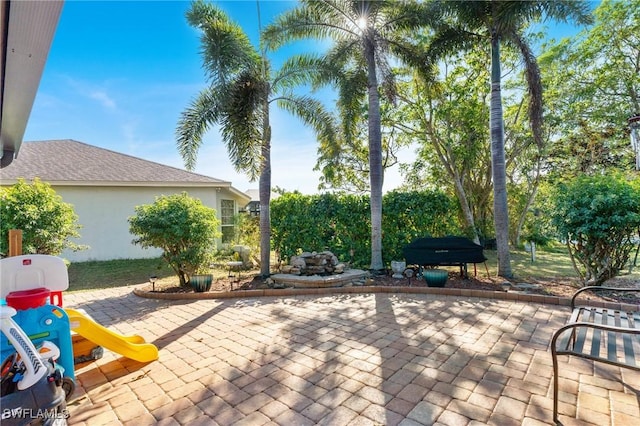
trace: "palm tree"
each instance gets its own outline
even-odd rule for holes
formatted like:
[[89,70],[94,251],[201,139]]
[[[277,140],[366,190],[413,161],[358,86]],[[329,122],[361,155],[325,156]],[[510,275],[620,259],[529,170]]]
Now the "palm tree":
[[408,36],[410,30],[419,26],[417,9],[422,6],[413,2],[401,3],[396,1],[302,0],[296,8],[281,15],[273,24],[266,28],[264,35],[268,47],[274,49],[289,41],[312,38],[323,40],[329,38],[335,43],[319,62],[321,75],[317,79],[333,80],[334,85],[339,89],[341,116],[344,126],[344,134],[346,138],[352,137],[355,122],[358,118],[357,109],[360,105],[358,95],[366,93],[368,101],[368,136],[371,224],[371,271],[383,270],[382,249],[382,187],[383,183],[382,142],[379,90],[384,87],[387,94],[393,94],[393,74],[388,60],[393,57],[415,66],[424,64],[424,59]]
[[501,42],[515,47],[524,61],[527,84],[529,92],[529,120],[535,142],[541,147],[543,143],[542,120],[542,88],[540,72],[535,56],[523,34],[528,24],[545,17],[562,21],[574,20],[579,23],[589,23],[590,19],[588,3],[571,0],[533,1],[514,1],[492,0],[461,2],[457,1],[436,0],[432,3],[427,15],[431,21],[435,15],[441,17],[442,24],[437,27],[429,48],[429,54],[432,59],[470,49],[481,43],[491,43],[491,77],[490,122],[492,171],[494,194],[494,222],[498,254],[498,275],[508,278],[512,276],[509,248],[509,225],[507,200],[505,150],[504,141],[504,127],[501,88],[500,48]]
[[202,56],[209,83],[182,113],[176,129],[177,146],[188,170],[195,168],[198,153],[204,133],[212,126],[219,124],[222,138],[235,169],[248,175],[252,181],[259,177],[260,217],[260,267],[262,277],[270,276],[270,242],[271,146],[270,107],[273,103],[297,116],[314,129],[320,138],[333,138],[333,118],[325,110],[320,102],[308,96],[296,95],[292,90],[306,71],[302,65],[293,60],[285,62],[278,72],[272,72],[267,58],[260,50],[254,47],[240,26],[234,22],[219,8],[202,0],[193,1],[186,15],[190,25],[201,31]]

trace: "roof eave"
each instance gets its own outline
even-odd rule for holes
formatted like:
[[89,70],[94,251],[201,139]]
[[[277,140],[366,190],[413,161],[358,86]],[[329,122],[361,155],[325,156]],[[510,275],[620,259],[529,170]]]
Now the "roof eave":
[[32,1],[0,0],[0,163],[0,167],[4,167],[11,163],[19,151],[47,58],[63,6],[63,0],[41,1]]
[[[188,188],[204,188],[223,189],[227,190],[237,198],[244,200],[248,203],[252,199],[247,194],[232,186],[231,182],[226,181],[214,182],[153,182],[139,181],[125,182],[103,181],[65,181],[45,180],[50,186],[67,187],[141,187]],[[11,186],[17,183],[19,179],[0,179],[0,186]]]

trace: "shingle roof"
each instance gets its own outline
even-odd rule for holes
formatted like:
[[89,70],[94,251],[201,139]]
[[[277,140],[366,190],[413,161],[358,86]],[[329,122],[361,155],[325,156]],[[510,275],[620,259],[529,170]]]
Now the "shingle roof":
[[134,184],[145,184],[180,185],[189,184],[209,186],[230,186],[230,182],[198,174],[97,147],[73,140],[50,140],[50,141],[23,142],[18,158],[5,168],[0,169],[0,180],[12,181],[22,178],[32,180],[36,177],[43,181],[60,184]]

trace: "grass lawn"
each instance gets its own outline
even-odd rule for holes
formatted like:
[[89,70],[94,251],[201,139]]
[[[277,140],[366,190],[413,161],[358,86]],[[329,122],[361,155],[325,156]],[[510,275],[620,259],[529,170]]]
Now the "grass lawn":
[[[531,254],[523,250],[511,250],[512,271],[517,279],[525,280],[529,278],[555,278],[559,277],[572,278],[578,278],[566,250],[557,250],[544,251],[537,248],[535,262],[531,261]],[[491,277],[496,277],[498,268],[496,251],[485,251],[485,256],[488,258],[487,263]],[[484,271],[484,266],[477,266]]]
[[[144,284],[149,282],[149,277],[153,275],[158,277],[157,284],[167,286],[178,285],[178,279],[174,272],[165,262],[159,259],[152,259],[97,261],[72,263],[69,268],[70,287],[68,291],[77,291]],[[523,281],[534,279],[577,278],[569,257],[564,247],[557,246],[546,249],[538,249],[536,253],[536,260],[532,263],[530,253],[523,250],[515,250],[511,252],[512,258],[512,269],[516,280]],[[497,273],[497,257],[495,251],[485,250],[485,255],[488,259],[486,263],[491,277],[495,277]],[[211,270],[215,278],[227,277],[228,270],[223,267],[218,267]],[[478,265],[478,276],[485,276],[485,270],[484,265]],[[640,279],[640,267],[635,267],[632,277]],[[629,272],[625,270],[623,274]]]
[[[126,259],[107,261],[96,261],[73,263],[69,266],[69,277],[70,285],[68,291],[77,291],[144,284],[149,282],[149,277],[155,275],[157,279],[156,284],[163,285],[178,285],[179,281],[177,276],[167,263],[159,258],[154,259]],[[215,278],[226,277],[229,271],[225,268],[219,267],[210,269]]]

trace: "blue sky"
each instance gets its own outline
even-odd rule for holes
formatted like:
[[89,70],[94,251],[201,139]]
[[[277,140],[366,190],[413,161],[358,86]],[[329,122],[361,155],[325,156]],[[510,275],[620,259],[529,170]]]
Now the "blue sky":
[[[71,139],[183,169],[183,163],[175,147],[175,127],[181,112],[206,84],[199,53],[199,33],[186,23],[185,13],[191,3],[187,1],[81,1],[67,0],[64,6],[23,140]],[[311,194],[317,190],[319,173],[311,171],[315,163],[317,147],[313,133],[288,113],[274,110],[272,114],[273,175],[272,185]],[[225,148],[215,130],[208,133],[198,158],[196,172],[232,182],[241,191],[257,187],[257,182],[250,183],[244,175],[235,172],[229,162]],[[216,2],[235,20],[241,24],[254,43],[258,42],[258,23],[256,0],[244,1]],[[294,2],[274,1],[261,1],[261,18],[264,27],[276,15],[294,6]],[[275,66],[293,49],[285,49],[272,59]]]
[[[183,169],[183,163],[175,147],[175,127],[180,114],[206,83],[199,53],[199,34],[186,23],[185,13],[191,3],[187,1],[86,1],[66,0],[23,140],[73,139],[93,145]],[[309,194],[317,191],[319,173],[311,171],[316,161],[317,144],[313,133],[288,113],[273,109],[272,114],[272,185]],[[234,171],[216,130],[212,130],[206,135],[195,172],[232,182],[233,186],[242,191],[257,187],[257,182],[250,183],[245,176]],[[258,41],[258,23],[256,0],[215,2],[243,27],[256,46]],[[273,17],[294,6],[295,1],[260,1],[262,26],[269,24]],[[385,191],[390,190],[402,182],[396,167],[385,174]],[[274,67],[295,50],[305,46],[299,44],[270,55]],[[400,155],[406,162],[412,158],[412,152],[406,151]]]

